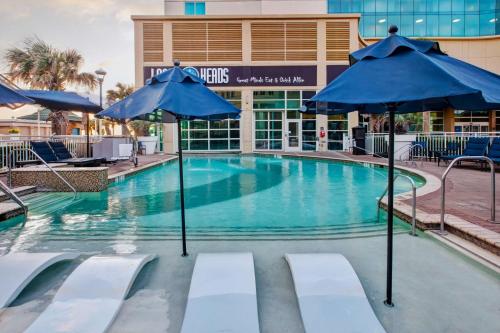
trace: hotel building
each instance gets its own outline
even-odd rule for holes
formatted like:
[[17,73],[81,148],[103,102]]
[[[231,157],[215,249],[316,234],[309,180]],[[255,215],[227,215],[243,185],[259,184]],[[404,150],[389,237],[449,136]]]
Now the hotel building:
[[[242,110],[241,120],[213,122],[198,121],[184,122],[182,131],[183,148],[189,151],[279,151],[338,150],[343,148],[343,137],[352,127],[360,125],[371,126],[370,118],[354,113],[345,116],[303,115],[297,111],[303,103],[347,68],[349,54],[385,36],[389,25],[396,24],[404,36],[438,40],[443,50],[451,55],[496,73],[500,73],[500,34],[498,1],[492,0],[219,0],[196,1],[164,0],[164,15],[152,16],[132,16],[135,27],[135,83],[138,88],[149,78],[172,66],[173,59],[179,59],[183,67],[206,80],[208,86]],[[500,112],[469,113],[458,110],[447,110],[443,112],[425,112],[421,123],[421,131],[500,131]],[[169,124],[162,126],[165,151],[175,152],[175,126]]]

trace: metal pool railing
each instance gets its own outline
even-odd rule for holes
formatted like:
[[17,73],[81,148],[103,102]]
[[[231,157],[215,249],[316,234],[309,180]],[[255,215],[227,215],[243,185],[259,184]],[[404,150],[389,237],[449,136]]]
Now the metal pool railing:
[[[22,136],[0,135],[0,170],[4,172],[7,168],[9,163],[9,156],[12,156],[11,152],[15,152],[15,157],[16,161],[27,161],[36,159],[30,149],[31,148],[30,141],[58,141],[63,142],[70,152],[77,157],[87,157],[86,144],[87,140],[86,136],[67,135],[47,136]],[[90,144],[102,141],[102,136],[90,136]]]
[[[456,149],[452,152],[455,154],[462,154],[470,138],[477,137],[489,137],[491,138],[500,136],[500,132],[476,132],[472,133],[466,132],[434,132],[430,133],[410,133],[404,134],[407,138],[414,137],[408,143],[410,146],[412,141],[424,147],[423,149],[419,147],[418,154],[423,154],[419,157],[428,157],[430,152],[441,151],[446,150],[449,144],[453,143]],[[366,147],[369,152],[375,154],[384,155],[387,151],[387,133],[368,133],[366,137]],[[396,135],[396,141],[398,141],[398,135]]]

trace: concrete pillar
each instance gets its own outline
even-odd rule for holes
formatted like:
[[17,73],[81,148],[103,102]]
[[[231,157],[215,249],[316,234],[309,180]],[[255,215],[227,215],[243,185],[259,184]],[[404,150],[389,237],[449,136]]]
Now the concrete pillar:
[[431,126],[430,122],[431,122],[430,112],[424,112],[423,115],[423,132],[427,133],[431,131]]
[[489,131],[492,132],[496,131],[496,119],[496,110],[495,112],[494,110],[489,112]]
[[177,152],[177,127],[176,123],[166,123],[168,124],[163,124],[163,142],[164,152],[168,154],[173,154]]
[[246,89],[242,91],[242,101],[240,121],[240,148],[243,153],[251,153],[253,150],[253,94],[252,90]]
[[443,121],[444,131],[447,132],[454,132],[455,119],[454,110],[453,108],[448,108],[443,111]]

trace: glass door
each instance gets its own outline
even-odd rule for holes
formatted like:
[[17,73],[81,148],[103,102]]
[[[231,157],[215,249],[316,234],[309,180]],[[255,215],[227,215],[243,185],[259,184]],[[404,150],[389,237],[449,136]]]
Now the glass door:
[[300,120],[292,119],[294,120],[287,120],[286,124],[287,124],[285,135],[286,147],[285,151],[300,151],[301,144],[300,143]]

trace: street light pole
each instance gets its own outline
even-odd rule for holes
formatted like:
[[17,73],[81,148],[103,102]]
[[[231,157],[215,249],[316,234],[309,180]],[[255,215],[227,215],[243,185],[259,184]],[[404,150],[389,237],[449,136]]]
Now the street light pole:
[[[101,109],[103,105],[102,99],[103,95],[102,87],[105,75],[107,74],[106,71],[101,68],[101,69],[96,70],[95,73],[97,75],[97,79],[99,83],[100,94],[99,95],[100,101],[100,105]],[[95,122],[96,130],[98,135],[100,135],[100,120],[97,120],[96,118]]]

